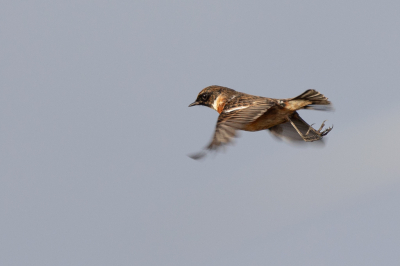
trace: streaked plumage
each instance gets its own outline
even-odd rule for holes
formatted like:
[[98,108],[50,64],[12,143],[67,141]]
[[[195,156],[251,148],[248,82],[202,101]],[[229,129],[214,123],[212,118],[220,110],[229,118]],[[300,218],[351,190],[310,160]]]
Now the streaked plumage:
[[[293,140],[299,140],[308,142],[320,140],[324,136],[330,132],[332,128],[329,128],[321,132],[324,122],[320,129],[316,130],[306,123],[298,114],[295,110],[305,109],[329,110],[332,104],[325,96],[314,90],[308,90],[296,97],[285,99],[275,99],[251,95],[243,93],[224,87],[214,85],[203,89],[198,95],[196,101],[188,106],[203,105],[214,109],[220,114],[218,118],[214,135],[210,144],[206,146],[206,150],[215,150],[229,143],[236,134],[236,130],[253,131],[257,131],[269,129],[273,135],[282,138],[284,137]],[[196,159],[203,157],[207,152],[203,151],[190,157]]]

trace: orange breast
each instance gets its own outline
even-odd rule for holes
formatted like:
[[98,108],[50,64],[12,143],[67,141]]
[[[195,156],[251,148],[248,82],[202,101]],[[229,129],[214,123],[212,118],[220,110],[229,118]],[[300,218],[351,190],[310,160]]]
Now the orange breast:
[[258,131],[267,129],[279,124],[286,122],[286,116],[291,115],[294,111],[289,110],[285,108],[273,107],[270,109],[256,120],[251,123],[250,123],[243,129],[246,131]]
[[221,113],[223,110],[226,103],[226,98],[223,96],[221,95],[217,97],[213,104],[213,108],[219,113]]
[[220,113],[223,111],[225,105],[225,101],[224,103],[222,103],[218,106],[217,110],[219,114]]

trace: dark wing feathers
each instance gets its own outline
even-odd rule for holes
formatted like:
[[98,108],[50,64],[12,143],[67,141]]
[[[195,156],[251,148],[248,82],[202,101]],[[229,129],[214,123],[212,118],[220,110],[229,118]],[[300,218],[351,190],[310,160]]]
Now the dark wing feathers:
[[[221,147],[231,142],[233,138],[237,136],[236,131],[242,129],[249,123],[253,122],[263,114],[271,107],[276,103],[265,98],[251,101],[251,105],[249,105],[249,100],[247,100],[247,106],[241,99],[242,103],[233,104],[229,104],[229,108],[225,107],[224,111],[219,115],[214,135],[212,140],[206,148],[208,150],[217,150]],[[198,159],[202,157],[207,154],[204,152],[200,152],[200,153],[190,156],[195,159]],[[239,107],[244,107],[246,108],[229,111]]]
[[216,150],[219,146],[227,144],[235,137],[237,136],[236,129],[226,124],[222,123],[223,124],[220,124],[216,127],[213,139],[207,147],[208,150]]
[[230,126],[236,129],[243,129],[245,125],[254,121],[266,112],[275,102],[267,102],[257,102],[253,105],[246,107],[242,109],[235,110],[231,112],[221,113],[218,120],[217,126],[218,128],[218,123],[225,123]]

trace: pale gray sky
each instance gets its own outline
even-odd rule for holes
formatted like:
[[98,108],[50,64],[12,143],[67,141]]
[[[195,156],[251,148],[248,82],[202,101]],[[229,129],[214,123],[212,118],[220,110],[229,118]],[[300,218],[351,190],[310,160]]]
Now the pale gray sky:
[[[0,214],[0,265],[300,265],[397,265],[400,260],[400,184],[398,102],[400,94],[400,1],[83,1],[3,1],[0,5]],[[335,124],[323,147],[296,147],[277,141],[266,132],[244,133],[227,151],[199,162],[189,159],[186,155],[200,150],[211,139],[218,113],[205,107],[187,108],[202,88],[214,83],[252,94],[277,98],[293,97],[310,88],[320,91],[334,102],[335,113],[302,111],[301,115],[310,123],[318,124],[328,118],[327,125]]]

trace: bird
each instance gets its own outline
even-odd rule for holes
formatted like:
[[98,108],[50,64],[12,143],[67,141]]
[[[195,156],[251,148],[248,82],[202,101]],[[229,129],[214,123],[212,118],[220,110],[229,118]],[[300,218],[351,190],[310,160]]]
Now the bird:
[[232,142],[233,138],[237,137],[237,131],[240,130],[253,132],[264,130],[268,130],[276,137],[281,139],[286,138],[293,141],[303,141],[308,142],[319,141],[333,129],[333,126],[323,130],[326,120],[323,122],[318,130],[315,129],[301,118],[297,111],[301,109],[323,110],[326,111],[332,109],[332,104],[324,95],[313,89],[309,89],[294,98],[278,99],[256,96],[236,91],[226,87],[216,85],[212,85],[201,90],[194,102],[189,105],[190,107],[199,105],[209,107],[217,111],[219,115],[213,137],[210,143],[202,151],[188,156],[194,159],[198,159],[203,158],[209,151],[217,151],[221,148]]

